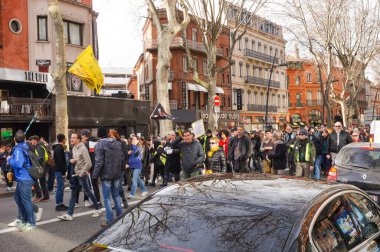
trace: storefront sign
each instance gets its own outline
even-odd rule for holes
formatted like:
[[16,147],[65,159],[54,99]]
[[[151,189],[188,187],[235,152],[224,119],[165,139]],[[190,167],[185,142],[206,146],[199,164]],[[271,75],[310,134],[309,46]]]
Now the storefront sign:
[[237,110],[242,110],[242,91],[241,89],[237,89],[236,91],[237,95]]
[[146,100],[150,100],[150,93],[149,84],[145,84],[145,98]]
[[182,82],[182,108],[186,108],[187,106],[187,86],[186,82]]
[[47,83],[48,81],[48,74],[46,73],[37,72],[25,71],[25,81],[32,82]]
[[[222,112],[218,113],[218,118],[219,120],[228,121],[239,121],[240,115],[239,117],[239,113],[230,112],[226,112],[220,111]],[[208,113],[205,111],[201,111],[201,119],[207,120],[208,118]]]

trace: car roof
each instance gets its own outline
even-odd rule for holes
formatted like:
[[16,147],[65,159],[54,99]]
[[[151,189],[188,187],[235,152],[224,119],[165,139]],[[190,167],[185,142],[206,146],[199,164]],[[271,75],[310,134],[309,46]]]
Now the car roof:
[[326,191],[341,190],[348,186],[332,182],[323,181],[287,176],[277,176],[258,173],[249,173],[247,174],[230,174],[201,176],[188,180],[182,181],[158,191],[153,197],[174,197],[195,198],[199,200],[232,204],[237,204],[246,206],[253,205],[262,208],[268,208],[275,212],[277,211],[288,214],[292,216],[297,216],[301,209],[319,195],[323,195]]
[[358,142],[356,143],[351,143],[347,145],[346,145],[342,148],[352,148],[369,147],[380,148],[380,143],[376,143],[364,142]]

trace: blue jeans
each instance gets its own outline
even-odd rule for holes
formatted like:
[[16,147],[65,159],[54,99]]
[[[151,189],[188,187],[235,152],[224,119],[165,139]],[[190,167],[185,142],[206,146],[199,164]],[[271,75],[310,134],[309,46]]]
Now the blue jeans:
[[33,226],[37,225],[36,224],[34,216],[32,201],[32,187],[34,183],[33,179],[28,181],[17,181],[16,190],[14,194],[14,199],[18,207],[19,214],[20,212],[21,214],[21,221],[24,223],[28,223]]
[[314,164],[314,176],[312,176],[316,179],[320,179],[321,165],[323,156],[321,155],[317,155],[319,156],[316,156]]
[[109,181],[102,181],[102,189],[104,201],[104,203],[106,211],[106,218],[107,224],[113,221],[114,219],[113,212],[111,204],[111,198],[110,196],[111,194],[115,205],[116,212],[116,216],[118,216],[122,214],[121,202],[121,198],[119,193],[120,185],[120,178]]
[[96,210],[100,209],[99,208],[99,205],[93,192],[90,188],[89,182],[88,175],[86,175],[82,177],[76,176],[72,176],[70,183],[71,183],[71,194],[68,211],[68,215],[73,215],[75,205],[76,201],[76,196],[79,190],[80,186],[81,186],[85,194],[90,198],[94,205]]
[[62,172],[58,171],[56,171],[55,174],[57,182],[57,189],[55,197],[56,201],[56,205],[58,205],[63,204],[64,188],[64,182]]
[[144,182],[140,177],[141,169],[132,169],[131,168],[133,177],[132,180],[132,184],[131,188],[130,195],[134,196],[136,192],[137,188],[137,186],[141,186],[140,187],[142,191],[143,192],[147,192],[147,190],[145,186]]

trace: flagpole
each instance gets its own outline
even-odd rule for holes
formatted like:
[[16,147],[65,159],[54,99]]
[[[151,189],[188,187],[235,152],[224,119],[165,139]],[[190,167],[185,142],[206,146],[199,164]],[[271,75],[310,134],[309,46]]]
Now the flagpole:
[[42,107],[45,103],[50,95],[51,95],[53,91],[61,81],[64,76],[66,75],[67,71],[66,71],[55,84],[51,91],[49,93],[46,97],[43,102],[39,107],[37,111],[35,111],[34,115],[26,129],[24,133],[26,135],[32,124],[35,120],[37,116],[37,112],[39,112],[40,111]]

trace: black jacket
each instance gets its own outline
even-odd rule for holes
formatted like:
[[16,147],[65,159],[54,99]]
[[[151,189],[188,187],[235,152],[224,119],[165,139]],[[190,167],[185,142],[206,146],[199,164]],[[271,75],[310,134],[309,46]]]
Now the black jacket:
[[339,153],[337,152],[339,152],[341,148],[350,143],[352,143],[352,139],[348,132],[343,130],[341,132],[340,130],[339,145],[338,147],[337,142],[337,135],[336,131],[332,132],[330,135],[330,141],[329,152]]
[[314,144],[316,151],[316,156],[322,155],[322,136],[320,132],[316,132],[313,134],[312,141]]
[[[85,147],[88,149],[92,165],[91,169],[90,170],[91,174],[93,170],[95,165],[95,157],[94,146],[93,148],[92,146],[95,144],[96,146],[96,144],[99,140],[98,138],[91,136],[87,141],[85,144]],[[90,142],[92,142],[91,144],[92,149],[91,147],[90,149]]]
[[234,153],[234,149],[239,146],[239,142],[241,143],[239,152],[241,153],[239,159],[241,161],[245,161],[249,158],[251,157],[253,150],[252,142],[248,136],[244,134],[241,138],[238,138],[234,139],[233,144],[232,142],[231,148],[229,152],[229,160],[233,161],[234,159],[235,161]]
[[207,169],[211,170],[214,172],[225,172],[226,170],[226,160],[223,147],[219,147],[219,149],[213,153],[212,157],[207,157],[206,159]]
[[63,146],[59,143],[52,146],[53,150],[53,155],[55,167],[55,171],[61,172],[62,174],[66,173],[67,169],[66,158]]
[[275,143],[272,151],[268,154],[268,158],[272,159],[272,165],[273,169],[278,170],[282,170],[286,169],[287,165],[287,153],[288,149],[287,145],[282,141],[278,141],[280,142]]
[[110,181],[121,177],[121,167],[124,160],[124,157],[121,144],[120,142],[113,138],[104,138],[97,143],[95,147],[95,165],[94,170],[92,176],[95,179],[99,177],[103,180]]

